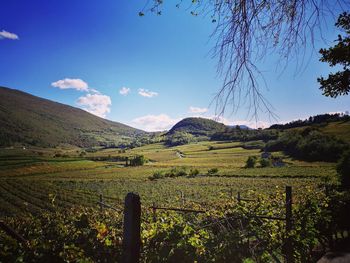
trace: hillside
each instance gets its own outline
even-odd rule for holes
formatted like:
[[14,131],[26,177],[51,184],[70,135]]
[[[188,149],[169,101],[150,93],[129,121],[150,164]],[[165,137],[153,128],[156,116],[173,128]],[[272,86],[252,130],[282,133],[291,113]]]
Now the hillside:
[[316,129],[325,134],[329,135],[334,136],[350,144],[350,116],[346,113],[344,114],[336,113],[334,114],[323,114],[311,116],[307,119],[303,120],[298,120],[294,121],[284,124],[275,124],[267,129],[273,130],[272,129],[283,131],[284,130],[302,130],[308,128],[312,128]]
[[209,136],[217,132],[223,131],[227,128],[224,124],[216,122],[216,121],[208,119],[198,117],[196,118],[186,118],[182,120],[177,123],[169,130],[168,134],[170,135],[175,133],[176,132],[185,132],[191,134],[195,136]]
[[130,141],[133,137],[146,133],[141,131],[120,123],[109,121],[91,114],[80,109],[34,96],[27,93],[12,89],[0,87],[0,146],[8,146],[16,144],[26,144],[47,147],[52,147],[61,144],[69,144],[84,147],[88,147],[100,145],[109,145],[118,144],[126,141]]
[[344,121],[340,122],[337,122],[329,123],[322,129],[324,133],[335,136],[350,144],[350,121]]

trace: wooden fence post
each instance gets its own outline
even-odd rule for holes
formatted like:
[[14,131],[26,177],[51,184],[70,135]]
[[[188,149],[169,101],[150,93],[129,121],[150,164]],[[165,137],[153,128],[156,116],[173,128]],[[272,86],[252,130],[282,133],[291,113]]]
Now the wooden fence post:
[[155,223],[157,219],[156,218],[156,204],[157,203],[153,202],[153,208],[152,206],[153,214],[153,220]]
[[124,216],[123,237],[123,250],[122,263],[138,263],[140,259],[141,237],[141,220],[140,222],[141,216],[141,206],[140,199],[139,195],[132,193],[128,193],[125,198]]
[[239,191],[237,194],[237,199],[239,203],[241,202],[241,198],[240,193]]
[[[289,235],[292,229],[292,187],[290,186],[286,186],[286,201],[285,205],[286,213],[286,235]],[[294,258],[293,251],[294,253],[293,246],[293,242],[292,238],[288,236],[285,241],[285,257],[286,263],[294,263]]]

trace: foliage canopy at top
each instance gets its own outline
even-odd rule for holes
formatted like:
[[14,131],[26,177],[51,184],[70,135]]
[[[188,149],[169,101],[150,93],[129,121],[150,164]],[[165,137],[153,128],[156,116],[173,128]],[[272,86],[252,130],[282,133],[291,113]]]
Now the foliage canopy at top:
[[335,25],[346,33],[345,37],[338,34],[337,44],[329,49],[321,49],[320,51],[321,57],[320,61],[324,62],[328,62],[331,67],[338,65],[342,66],[343,71],[339,71],[335,73],[329,73],[327,80],[322,77],[318,78],[318,81],[321,85],[320,89],[324,90],[323,91],[323,95],[332,97],[336,97],[340,95],[347,95],[350,90],[350,28],[350,14],[344,13],[339,16],[337,23]]

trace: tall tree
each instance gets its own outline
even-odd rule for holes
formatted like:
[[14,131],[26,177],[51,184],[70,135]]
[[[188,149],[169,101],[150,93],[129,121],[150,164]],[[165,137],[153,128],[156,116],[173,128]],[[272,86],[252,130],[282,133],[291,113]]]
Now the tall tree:
[[321,85],[320,89],[323,90],[323,95],[331,97],[336,97],[340,95],[347,95],[350,90],[350,27],[350,14],[344,13],[340,15],[335,25],[337,27],[344,31],[345,35],[346,36],[338,35],[337,44],[327,49],[322,49],[319,51],[322,56],[319,61],[326,62],[332,67],[336,66],[338,65],[342,67],[342,71],[339,71],[335,73],[330,73],[326,79],[322,77],[317,79]]
[[[227,105],[233,105],[233,111],[239,108],[244,101],[249,104],[253,116],[257,117],[260,110],[271,112],[271,106],[264,97],[258,82],[264,77],[257,65],[270,55],[275,54],[279,55],[282,68],[287,65],[290,58],[294,58],[301,54],[303,56],[307,45],[314,44],[315,35],[322,35],[322,30],[326,23],[326,17],[331,16],[335,17],[334,12],[341,12],[350,7],[350,0],[178,0],[176,7],[184,5],[190,9],[190,13],[195,16],[202,14],[210,18],[215,25],[212,37],[217,40],[212,53],[218,60],[217,70],[223,79],[223,83],[215,98],[218,114],[223,114]],[[138,15],[143,16],[145,12],[150,11],[160,15],[164,0],[148,0],[144,9]]]

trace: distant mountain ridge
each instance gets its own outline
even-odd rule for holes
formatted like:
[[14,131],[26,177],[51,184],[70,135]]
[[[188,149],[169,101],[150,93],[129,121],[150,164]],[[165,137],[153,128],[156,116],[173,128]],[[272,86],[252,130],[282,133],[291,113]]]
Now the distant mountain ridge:
[[246,130],[253,130],[253,129],[246,125],[245,125],[231,125],[227,127],[233,128],[237,128],[237,126],[241,129]]
[[[85,148],[97,146],[116,147],[134,147],[162,140],[162,135],[156,135],[160,138],[153,139],[155,135],[120,123],[111,121],[98,117],[80,109],[56,102],[34,96],[21,91],[0,86],[0,147],[16,145],[33,145],[43,147],[54,147],[64,143]],[[346,114],[324,114],[311,117],[303,121],[296,121],[282,125],[276,124],[267,129],[261,130],[252,129],[241,125],[227,126],[213,120],[197,117],[186,118],[178,122],[166,133],[165,142],[170,141],[169,145],[179,141],[193,141],[206,139],[217,140],[264,140],[276,138],[279,131],[311,127],[317,128],[326,134],[334,135],[350,144],[350,117]]]
[[0,87],[0,146],[7,146],[15,144],[27,144],[48,147],[53,147],[62,144],[69,144],[81,147],[86,147],[110,145],[121,143],[129,140],[140,135],[147,134],[145,132],[117,122],[110,121],[96,116],[77,108],[31,95],[18,90]]

